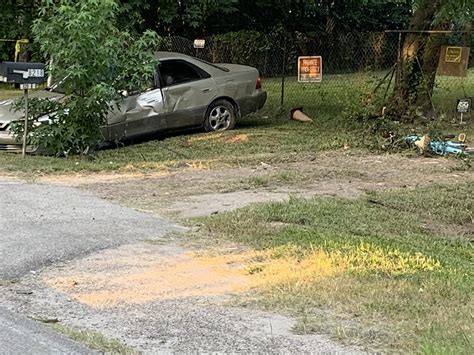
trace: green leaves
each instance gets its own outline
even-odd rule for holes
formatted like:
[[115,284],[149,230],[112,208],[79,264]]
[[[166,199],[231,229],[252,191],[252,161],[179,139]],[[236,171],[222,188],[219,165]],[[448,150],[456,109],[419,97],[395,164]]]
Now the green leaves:
[[195,29],[205,27],[209,22],[214,22],[210,20],[214,17],[218,19],[223,15],[228,15],[237,11],[236,5],[240,2],[237,0],[189,0],[185,2],[181,1],[165,1],[161,3],[158,8],[158,13],[162,22],[167,25],[171,25],[176,29],[182,27],[189,27]]
[[[157,63],[152,52],[157,50],[160,40],[157,34],[149,30],[137,39],[125,31],[120,31],[116,24],[119,8],[115,0],[61,0],[55,1],[43,0],[39,18],[34,22],[33,29],[35,41],[39,43],[45,60],[54,59],[50,62],[49,71],[55,80],[62,80],[61,87],[67,97],[59,104],[57,113],[51,117],[48,123],[33,129],[31,141],[47,147],[57,154],[83,153],[102,139],[101,126],[105,125],[110,102],[119,97],[118,92],[123,90],[138,91],[148,88],[152,82]],[[42,112],[38,111],[32,115],[40,116]]]

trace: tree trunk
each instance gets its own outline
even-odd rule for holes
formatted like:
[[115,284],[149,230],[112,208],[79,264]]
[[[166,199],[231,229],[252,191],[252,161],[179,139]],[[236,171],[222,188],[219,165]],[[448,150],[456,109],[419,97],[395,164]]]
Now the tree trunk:
[[[440,47],[440,43],[433,36],[423,33],[407,33],[404,39],[399,56],[395,87],[394,92],[391,98],[390,108],[392,113],[400,119],[410,119],[417,108],[428,109],[433,109],[431,99],[436,75],[436,71]],[[420,2],[419,6],[413,14],[410,24],[410,30],[429,30],[442,0],[425,0]]]
[[438,37],[433,36],[429,36],[425,44],[424,52],[419,64],[421,67],[421,81],[418,90],[417,98],[415,103],[416,107],[420,107],[425,113],[432,112],[434,113],[435,109],[432,99],[434,86],[436,78],[436,73],[438,65],[442,41],[441,42],[442,37],[438,35]]

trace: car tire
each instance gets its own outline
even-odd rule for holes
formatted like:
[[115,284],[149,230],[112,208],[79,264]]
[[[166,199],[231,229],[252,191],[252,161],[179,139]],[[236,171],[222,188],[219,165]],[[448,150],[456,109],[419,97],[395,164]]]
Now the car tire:
[[204,124],[204,129],[208,132],[224,131],[233,129],[235,127],[236,119],[236,110],[234,106],[229,101],[225,100],[217,100],[210,105],[206,113]]

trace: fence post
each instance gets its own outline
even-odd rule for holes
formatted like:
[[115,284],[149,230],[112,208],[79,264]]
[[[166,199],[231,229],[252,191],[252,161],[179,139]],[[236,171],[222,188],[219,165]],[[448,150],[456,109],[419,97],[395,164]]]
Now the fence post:
[[398,43],[397,62],[396,71],[395,88],[399,84],[401,76],[402,62],[402,32],[399,32],[398,35]]

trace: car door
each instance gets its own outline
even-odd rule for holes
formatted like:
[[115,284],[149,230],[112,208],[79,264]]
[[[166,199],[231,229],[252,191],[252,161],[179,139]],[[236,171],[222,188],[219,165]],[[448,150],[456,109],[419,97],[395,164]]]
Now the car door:
[[205,71],[192,63],[182,59],[169,59],[160,61],[159,70],[160,70],[165,114],[168,128],[179,128],[202,125],[207,108],[216,96],[216,85],[214,79]]
[[158,72],[154,80],[150,85],[150,89],[146,90],[145,92],[134,94],[125,93],[123,99],[113,103],[109,112],[107,119],[107,137],[109,141],[114,141],[138,136],[153,133],[167,129],[164,113],[164,102],[159,79]]

